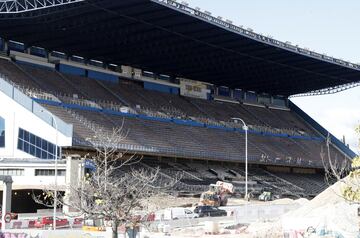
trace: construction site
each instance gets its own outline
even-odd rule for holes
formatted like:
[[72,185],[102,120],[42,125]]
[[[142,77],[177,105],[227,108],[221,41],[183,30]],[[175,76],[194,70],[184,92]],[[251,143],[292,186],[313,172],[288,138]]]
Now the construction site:
[[345,136],[340,140],[296,103],[295,99],[310,96],[328,96],[360,86],[360,65],[264,35],[220,17],[214,17],[211,12],[174,0],[0,0],[0,148],[1,238],[43,238],[78,237],[97,238],[220,237],[267,237],[302,238],[306,237],[359,238],[360,175],[358,153],[346,141]]

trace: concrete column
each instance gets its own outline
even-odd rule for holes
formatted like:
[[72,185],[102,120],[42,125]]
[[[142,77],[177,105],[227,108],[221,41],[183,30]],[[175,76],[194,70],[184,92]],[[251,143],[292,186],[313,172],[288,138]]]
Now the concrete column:
[[8,53],[8,48],[9,50],[8,45],[8,41],[6,40],[4,40],[4,51]]
[[[83,164],[81,158],[77,156],[69,156],[65,159],[67,160],[66,165],[66,174],[65,183],[66,185],[65,196],[64,200],[66,204],[69,204],[69,198],[71,197],[72,189],[70,188],[74,188],[76,186],[83,175],[84,167],[83,169]],[[66,214],[76,211],[67,205],[63,205],[63,212]]]
[[4,216],[6,213],[11,212],[11,205],[12,187],[12,181],[13,183],[11,176],[0,176],[0,181],[3,181],[4,185],[3,186],[3,192],[2,209],[2,213],[1,220],[2,226],[1,230],[4,231],[4,230],[9,228],[9,223],[5,223]]
[[31,53],[30,49],[31,48],[27,46],[29,45],[24,45],[24,49],[25,47],[24,53],[29,54]]
[[3,202],[2,211],[4,214],[8,212],[11,212],[11,205],[12,187],[12,182],[5,182],[3,188]]
[[49,51],[45,49],[45,57],[48,61],[49,63],[50,61],[50,52]]

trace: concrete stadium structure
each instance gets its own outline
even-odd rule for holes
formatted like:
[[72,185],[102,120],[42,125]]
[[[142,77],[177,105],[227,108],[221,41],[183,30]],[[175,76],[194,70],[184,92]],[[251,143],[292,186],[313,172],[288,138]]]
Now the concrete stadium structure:
[[[233,181],[239,194],[244,194],[244,131],[241,124],[234,118],[242,118],[249,127],[249,168],[251,189],[256,194],[267,188],[282,196],[297,197],[312,197],[327,187],[323,178],[323,164],[319,153],[329,142],[332,155],[339,159],[351,160],[356,154],[328,132],[288,99],[292,95],[308,93],[328,93],[357,85],[360,77],[360,66],[303,49],[255,33],[250,29],[244,29],[176,1],[144,0],[121,1],[99,0],[67,1],[54,5],[45,5],[25,10],[0,4],[0,159],[0,175],[11,175],[14,181],[13,188],[22,193],[18,201],[13,203],[17,212],[37,210],[35,206],[21,207],[21,200],[30,199],[29,194],[53,184],[55,154],[62,155],[59,159],[59,188],[63,190],[72,174],[64,161],[65,157],[76,155],[75,161],[93,150],[88,140],[100,129],[109,131],[122,125],[129,135],[116,147],[121,150],[146,156],[139,166],[161,166],[163,177],[170,178],[179,171],[185,176],[175,188],[181,192],[203,191],[209,183],[218,180]],[[84,161],[76,165],[89,170],[92,166]]]

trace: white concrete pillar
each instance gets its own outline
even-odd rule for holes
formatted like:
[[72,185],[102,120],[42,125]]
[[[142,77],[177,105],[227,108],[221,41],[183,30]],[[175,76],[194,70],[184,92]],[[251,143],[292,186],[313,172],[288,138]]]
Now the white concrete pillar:
[[4,40],[4,51],[7,52],[8,52],[9,46],[8,45],[8,41]]
[[[74,188],[78,183],[80,179],[83,175],[81,171],[83,171],[82,161],[80,157],[76,156],[76,157],[72,156],[68,156],[66,159],[66,174],[65,181],[66,187],[65,192],[65,196],[64,200],[66,204],[69,204],[69,197],[71,197],[72,188]],[[67,214],[71,212],[72,212],[76,211],[72,209],[68,205],[64,205],[63,208],[63,213]]]
[[3,188],[3,201],[2,212],[5,213],[10,212],[11,210],[11,204],[12,186],[12,182],[5,182]]
[[5,223],[4,217],[6,213],[12,212],[11,211],[11,206],[12,188],[12,181],[13,183],[11,176],[2,176],[4,177],[0,177],[0,181],[3,181],[3,192],[2,209],[1,224],[2,222],[1,230],[3,231],[9,228],[10,223]]
[[29,54],[31,53],[31,48],[26,45],[24,45],[24,49],[25,47],[24,53]]

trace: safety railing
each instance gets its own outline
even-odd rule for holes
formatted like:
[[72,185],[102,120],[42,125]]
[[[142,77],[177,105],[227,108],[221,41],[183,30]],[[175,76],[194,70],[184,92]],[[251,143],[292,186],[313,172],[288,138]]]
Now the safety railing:
[[[245,155],[241,155],[237,153],[233,152],[216,152],[204,151],[179,147],[177,148],[170,148],[149,146],[130,144],[115,144],[111,145],[118,149],[127,151],[130,153],[134,152],[138,152],[148,154],[152,154],[156,155],[160,154],[164,156],[172,156],[188,158],[211,159],[226,161],[241,162],[245,162]],[[297,157],[273,158],[264,154],[259,156],[249,155],[248,160],[249,163],[266,164],[272,164],[288,166],[309,167],[311,168],[316,167],[323,167],[323,164],[321,160],[317,161]],[[85,142],[77,141],[84,145]]]

